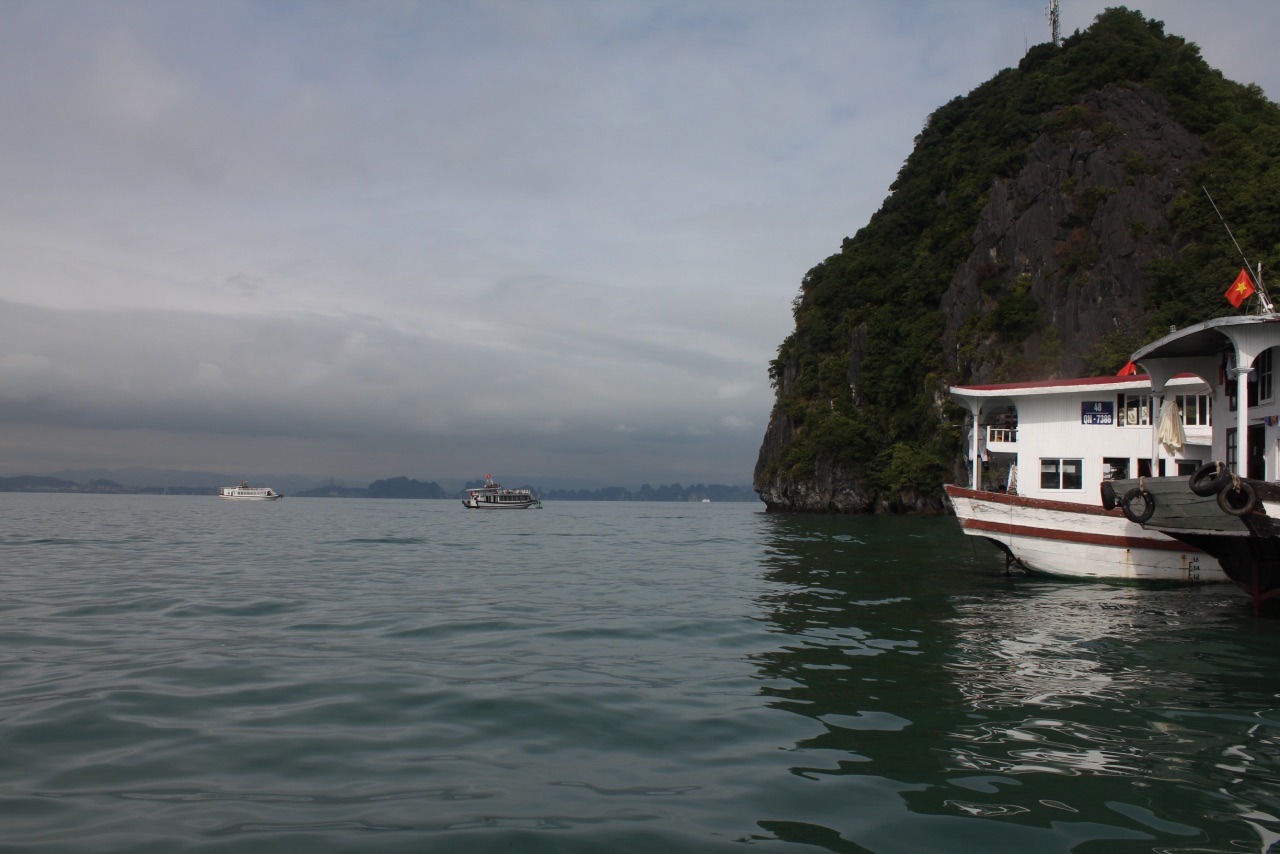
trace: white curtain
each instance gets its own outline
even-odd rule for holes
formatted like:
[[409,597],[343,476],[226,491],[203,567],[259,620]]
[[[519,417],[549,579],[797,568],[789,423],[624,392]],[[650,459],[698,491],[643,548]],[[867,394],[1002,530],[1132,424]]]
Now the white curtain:
[[1171,398],[1166,398],[1162,406],[1157,437],[1160,443],[1171,456],[1181,452],[1186,443],[1186,438],[1180,411],[1175,400]]

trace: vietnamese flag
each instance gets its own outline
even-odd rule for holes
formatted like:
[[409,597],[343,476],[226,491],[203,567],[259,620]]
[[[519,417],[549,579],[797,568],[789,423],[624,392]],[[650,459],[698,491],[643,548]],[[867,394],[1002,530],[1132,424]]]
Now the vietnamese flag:
[[1255,293],[1255,288],[1247,269],[1242,267],[1240,273],[1224,295],[1234,308],[1239,308],[1246,299]]
[[1138,371],[1137,366],[1132,361],[1128,361],[1115,376],[1126,376],[1137,375]]

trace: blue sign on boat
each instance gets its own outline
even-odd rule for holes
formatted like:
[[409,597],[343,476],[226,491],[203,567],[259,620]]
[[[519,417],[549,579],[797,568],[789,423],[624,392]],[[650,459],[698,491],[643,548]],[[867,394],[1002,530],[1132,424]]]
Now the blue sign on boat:
[[1114,401],[1086,401],[1082,404],[1082,425],[1114,425]]

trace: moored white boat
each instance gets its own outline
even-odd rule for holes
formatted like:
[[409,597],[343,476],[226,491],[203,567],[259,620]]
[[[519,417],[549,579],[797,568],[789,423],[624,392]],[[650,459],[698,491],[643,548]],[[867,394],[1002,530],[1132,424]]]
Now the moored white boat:
[[220,488],[218,497],[222,499],[244,501],[272,501],[285,497],[268,487],[250,487],[246,481],[241,481],[237,486]]
[[1215,582],[1228,580],[1212,558],[1168,536],[1146,529],[1125,519],[1121,510],[982,491],[947,484],[946,491],[965,533],[989,540],[1029,573],[1098,580],[1185,582]]
[[[1200,583],[1228,581],[1218,564],[1195,547],[1129,520],[1113,505],[1106,508],[1098,483],[1116,476],[1193,468],[1201,463],[1194,456],[1208,449],[1192,442],[1207,442],[1209,414],[1204,384],[1190,376],[1175,383],[1182,405],[1181,418],[1188,421],[1185,446],[1177,451],[1154,448],[1153,409],[1147,376],[1123,376],[977,386],[952,387],[951,396],[969,408],[976,428],[970,441],[971,486],[946,485],[945,489],[965,533],[991,541],[1006,555],[1006,566],[1015,563],[1029,573],[1098,580]],[[983,468],[1000,480],[996,485],[983,484]]]
[[505,488],[493,481],[492,476],[487,474],[485,484],[480,487],[466,489],[467,496],[462,502],[464,507],[471,509],[515,509],[542,508],[541,501],[533,496],[529,489]]

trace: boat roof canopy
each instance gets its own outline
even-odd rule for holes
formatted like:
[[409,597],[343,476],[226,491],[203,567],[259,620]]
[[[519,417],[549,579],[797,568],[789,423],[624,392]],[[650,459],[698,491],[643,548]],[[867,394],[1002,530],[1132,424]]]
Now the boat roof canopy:
[[1136,351],[1132,357],[1152,378],[1153,388],[1160,390],[1175,372],[1191,371],[1202,377],[1211,377],[1219,373],[1220,358],[1227,353],[1242,370],[1251,367],[1256,357],[1270,347],[1280,343],[1280,315],[1272,313],[1263,315],[1231,316],[1212,319],[1174,332]]
[[1099,386],[1113,386],[1117,388],[1127,388],[1132,386],[1149,384],[1149,377],[1144,374],[1122,376],[1111,376],[1059,379],[1010,383],[964,386],[953,386],[950,390],[953,395],[992,397],[1013,393],[1026,394],[1039,394],[1060,393],[1076,387],[1085,388],[1095,388]]
[[[1087,393],[1093,395],[1100,393],[1121,392],[1144,394],[1152,389],[1151,377],[1144,374],[1122,376],[1108,376],[969,386],[954,386],[949,389],[952,399],[970,409],[971,413],[990,412],[1001,406],[1017,407],[1020,401],[1028,398],[1075,393]],[[1170,387],[1185,387],[1188,393],[1199,393],[1196,389],[1205,387],[1205,381],[1195,374],[1181,373],[1165,382]]]
[[[1231,316],[1216,318],[1176,331],[1140,349],[1133,354],[1132,360],[1137,363],[1145,359],[1184,358],[1217,354],[1231,350],[1238,334],[1243,331],[1280,323],[1280,315]],[[1272,335],[1280,335],[1280,326],[1265,330]]]

